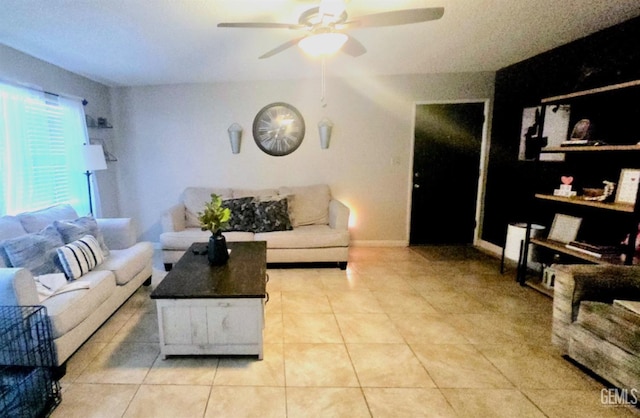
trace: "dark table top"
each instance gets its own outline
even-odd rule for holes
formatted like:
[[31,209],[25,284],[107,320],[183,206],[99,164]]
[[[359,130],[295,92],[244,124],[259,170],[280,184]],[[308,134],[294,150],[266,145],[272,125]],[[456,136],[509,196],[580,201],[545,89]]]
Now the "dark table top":
[[224,298],[266,298],[266,241],[253,241],[251,242],[230,242],[226,244],[231,251],[228,262],[221,266],[213,266],[209,265],[206,253],[207,243],[193,243],[172,269],[151,294],[152,299]]

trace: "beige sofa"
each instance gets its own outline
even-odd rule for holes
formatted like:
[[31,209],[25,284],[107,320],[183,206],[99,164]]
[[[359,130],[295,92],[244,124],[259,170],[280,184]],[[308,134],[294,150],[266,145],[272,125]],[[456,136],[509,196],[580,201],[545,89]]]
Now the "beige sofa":
[[566,355],[621,389],[631,389],[638,390],[640,386],[640,314],[634,311],[634,301],[640,301],[640,267],[632,266],[587,265],[557,265],[554,289],[553,311],[552,342]]
[[165,267],[168,271],[193,242],[207,242],[211,233],[200,229],[197,215],[203,208],[212,193],[220,195],[226,204],[232,205],[232,216],[243,216],[242,213],[251,215],[256,206],[273,202],[282,202],[285,207],[291,224],[289,228],[281,223],[275,228],[264,228],[275,223],[258,216],[242,225],[237,225],[231,230],[223,232],[228,242],[258,240],[267,242],[267,263],[297,263],[320,262],[336,263],[340,268],[345,269],[347,265],[350,236],[348,231],[349,211],[348,207],[332,197],[328,185],[312,185],[303,187],[285,187],[254,190],[223,188],[201,188],[191,187],[184,190],[180,202],[169,209],[162,216],[162,225],[163,231],[160,236],[160,243]]
[[[136,242],[136,231],[130,218],[94,219],[90,217],[79,217],[70,205],[59,205],[41,211],[26,213],[15,216],[0,217],[0,306],[21,306],[42,305],[46,307],[51,324],[57,356],[57,365],[61,366],[143,283],[151,284],[153,247],[150,242]],[[35,267],[25,260],[23,266],[14,266],[11,261],[16,259],[16,253],[7,250],[17,248],[17,243],[27,243],[31,238],[38,242],[42,231],[62,231],[62,242],[68,244],[64,238],[83,230],[87,226],[92,230],[89,235],[98,235],[106,256],[103,262],[79,278],[88,288],[58,294],[44,299],[38,292],[32,271],[45,274],[41,265]],[[55,248],[52,253],[45,251],[41,255],[33,254],[39,259],[55,259]]]

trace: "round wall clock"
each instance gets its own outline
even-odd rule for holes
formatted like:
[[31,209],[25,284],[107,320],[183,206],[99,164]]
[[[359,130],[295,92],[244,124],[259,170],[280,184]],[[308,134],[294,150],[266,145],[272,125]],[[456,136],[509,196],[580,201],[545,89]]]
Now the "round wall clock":
[[258,147],[266,153],[273,156],[282,156],[290,154],[300,146],[305,134],[305,125],[303,117],[296,108],[286,103],[280,102],[267,105],[258,112],[254,120],[253,127],[253,136]]

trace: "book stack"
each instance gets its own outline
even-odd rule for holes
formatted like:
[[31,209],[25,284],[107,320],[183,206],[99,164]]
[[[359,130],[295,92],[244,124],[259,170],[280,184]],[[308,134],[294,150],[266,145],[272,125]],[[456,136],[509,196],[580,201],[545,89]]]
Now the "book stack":
[[612,246],[598,245],[589,243],[582,241],[571,241],[565,245],[566,248],[587,254],[588,255],[598,258],[608,258],[616,256],[620,254],[620,248],[616,246]]

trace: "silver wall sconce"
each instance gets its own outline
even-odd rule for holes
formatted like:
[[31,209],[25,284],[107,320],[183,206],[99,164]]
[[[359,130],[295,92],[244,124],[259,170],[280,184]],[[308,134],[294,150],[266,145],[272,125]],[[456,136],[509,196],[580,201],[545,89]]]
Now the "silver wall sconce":
[[319,132],[321,149],[328,149],[330,142],[333,124],[329,119],[325,117],[318,124],[318,128]]
[[241,138],[243,129],[239,124],[233,123],[228,129],[228,133],[232,151],[233,154],[237,154],[240,152]]

